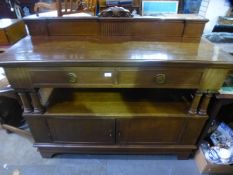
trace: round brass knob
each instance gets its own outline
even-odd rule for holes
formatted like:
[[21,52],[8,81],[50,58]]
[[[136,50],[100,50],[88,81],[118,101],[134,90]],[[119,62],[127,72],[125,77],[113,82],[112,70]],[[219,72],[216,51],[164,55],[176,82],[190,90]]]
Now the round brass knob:
[[67,74],[69,83],[76,83],[77,81],[77,77],[75,73],[69,73]]
[[158,84],[164,84],[166,81],[166,75],[164,74],[156,74],[155,77],[155,82]]

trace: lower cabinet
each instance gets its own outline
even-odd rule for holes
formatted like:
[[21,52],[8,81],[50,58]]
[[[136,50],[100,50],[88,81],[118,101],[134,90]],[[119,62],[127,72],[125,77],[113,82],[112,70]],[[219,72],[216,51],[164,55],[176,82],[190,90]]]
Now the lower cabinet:
[[[93,153],[101,154],[109,153],[113,154],[117,153],[130,154],[176,154],[186,158],[190,153],[197,148],[196,144],[208,116],[192,115],[187,112],[190,107],[186,97],[183,91],[176,91],[176,94],[171,90],[164,92],[166,90],[124,89],[98,89],[94,90],[82,89],[67,91],[65,88],[64,93],[59,92],[49,100],[50,103],[44,114],[24,114],[28,123],[35,141],[35,145],[39,150],[42,156],[47,157],[57,153]],[[71,91],[71,95],[67,94]]]
[[133,118],[109,118],[111,119],[80,117],[60,117],[47,117],[41,116],[39,117],[31,116],[26,117],[36,142],[66,143],[73,144],[111,144],[128,145],[132,144],[147,145],[158,145],[162,144],[164,145],[195,144],[206,120],[208,116],[201,116],[171,117],[155,117]]

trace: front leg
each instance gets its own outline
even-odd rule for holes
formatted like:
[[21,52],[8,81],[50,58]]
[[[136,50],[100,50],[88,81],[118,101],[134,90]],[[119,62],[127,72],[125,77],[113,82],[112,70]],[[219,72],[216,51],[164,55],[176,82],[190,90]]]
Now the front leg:
[[24,113],[28,114],[29,113],[42,114],[44,112],[44,108],[41,103],[40,100],[38,92],[38,90],[34,89],[27,90],[23,89],[24,90],[20,89],[17,89],[18,95],[19,95],[23,105],[24,111]]

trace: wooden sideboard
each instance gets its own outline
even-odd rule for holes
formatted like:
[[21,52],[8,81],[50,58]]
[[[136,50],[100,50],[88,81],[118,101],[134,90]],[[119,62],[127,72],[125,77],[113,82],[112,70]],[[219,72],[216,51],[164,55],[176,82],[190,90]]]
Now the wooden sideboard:
[[202,39],[200,43],[133,41],[114,41],[88,40],[78,41],[75,37],[63,36],[58,37],[28,36],[14,45],[6,52],[1,54],[0,64],[4,69],[11,85],[18,93],[21,98],[24,108],[24,114],[35,140],[35,145],[43,157],[49,157],[58,153],[76,153],[115,154],[119,153],[130,154],[177,154],[179,158],[187,158],[197,147],[198,138],[208,117],[207,112],[208,105],[211,97],[221,86],[229,71],[233,65],[232,56],[222,51],[207,41]]

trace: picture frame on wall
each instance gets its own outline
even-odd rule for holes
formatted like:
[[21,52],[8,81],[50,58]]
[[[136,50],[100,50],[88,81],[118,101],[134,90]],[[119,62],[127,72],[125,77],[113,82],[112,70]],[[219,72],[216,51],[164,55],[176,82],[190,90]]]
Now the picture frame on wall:
[[176,14],[178,13],[179,1],[160,1],[146,0],[142,0],[142,11],[141,9],[142,16],[157,16],[157,15],[166,13],[167,14]]

